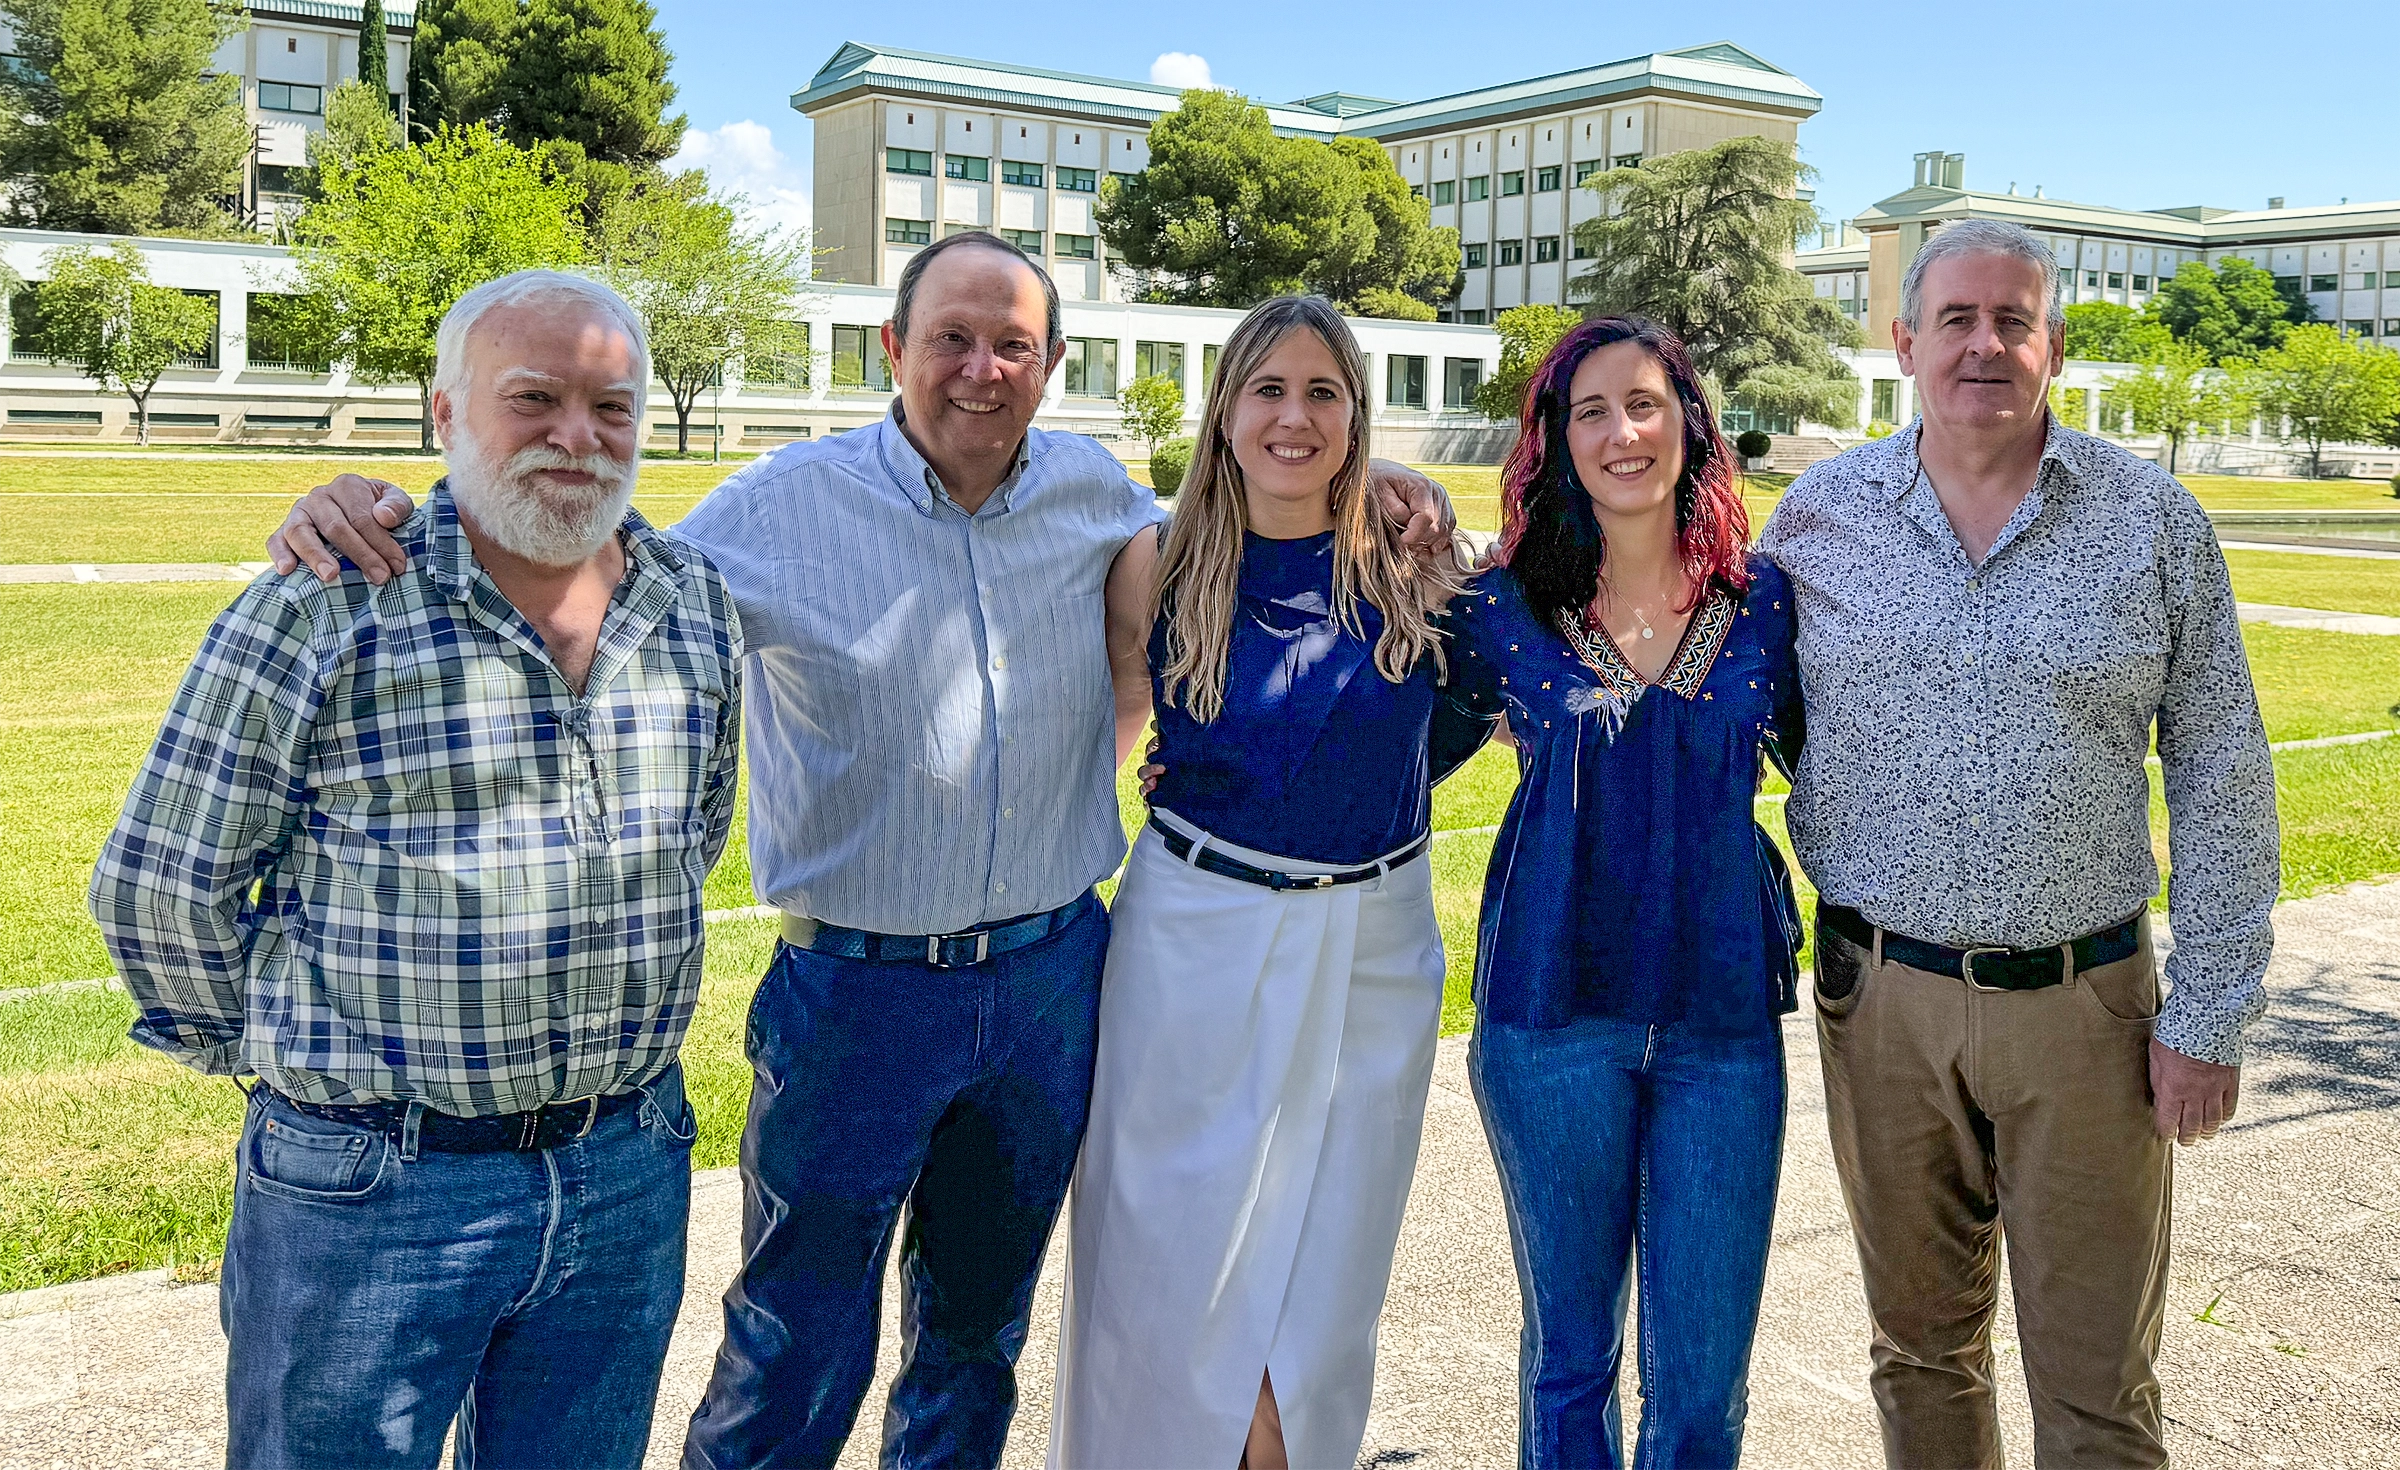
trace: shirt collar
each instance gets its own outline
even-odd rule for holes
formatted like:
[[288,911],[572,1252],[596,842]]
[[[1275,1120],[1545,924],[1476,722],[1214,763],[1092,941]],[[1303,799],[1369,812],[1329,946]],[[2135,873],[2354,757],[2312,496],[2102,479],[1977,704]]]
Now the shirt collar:
[[[422,511],[427,541],[426,560],[430,577],[448,597],[466,602],[481,569],[459,521],[453,496],[446,476],[433,485]],[[621,526],[629,561],[628,582],[654,575],[678,578],[689,566],[670,540],[658,532],[638,511],[629,506]]]
[[[1903,430],[1886,438],[1867,456],[1863,471],[1864,478],[1879,485],[1888,503],[1897,501],[1914,487],[1921,477],[1919,446],[1924,421],[1919,417]],[[2079,437],[2045,410],[2045,444],[2037,470],[2036,488],[2061,476],[2069,483],[2080,477],[2085,466]]]
[[[922,514],[933,515],[937,501],[954,506],[937,474],[904,432],[905,412],[903,400],[895,395],[886,418],[879,426],[884,466]],[[1031,433],[1029,428],[1018,447],[1010,474],[996,490],[993,500],[1003,513],[1012,508],[1013,494],[1021,483],[1030,461]]]

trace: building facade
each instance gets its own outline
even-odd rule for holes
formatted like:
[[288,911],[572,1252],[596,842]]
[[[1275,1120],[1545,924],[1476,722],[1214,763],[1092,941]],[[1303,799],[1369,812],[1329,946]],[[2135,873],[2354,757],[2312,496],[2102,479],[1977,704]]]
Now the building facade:
[[[946,232],[993,229],[1045,259],[1069,300],[1120,299],[1093,213],[1104,181],[1146,167],[1149,125],[1180,100],[1175,88],[846,43],[791,101],[815,123],[815,219],[820,275],[840,281],[890,285],[915,249]],[[1337,92],[1265,108],[1277,132],[1302,137],[1366,136],[1381,144],[1411,188],[1429,200],[1433,225],[1459,229],[1464,257],[1460,293],[1445,319],[1479,325],[1514,304],[1565,303],[1573,268],[1572,229],[1600,208],[1598,198],[1573,186],[1606,167],[1750,134],[1791,142],[1822,99],[1798,79],[1731,43],[1712,43],[1409,103]]]
[[1964,155],[1936,151],[1917,155],[1913,185],[1835,227],[1824,247],[1799,253],[1797,263],[1817,293],[1860,321],[1871,347],[1889,346],[1904,272],[1925,240],[1952,221],[1993,217],[2022,225],[2047,241],[2059,257],[2063,296],[2069,304],[2104,301],[2140,308],[2186,263],[2243,258],[2270,272],[2343,334],[2400,345],[2400,201],[2289,208],[2276,198],[2262,211],[2238,211],[2201,206],[2142,211],[2048,199],[2041,192],[1981,191],[1967,187]]
[[[415,385],[356,382],[344,365],[301,361],[274,329],[295,282],[289,250],[264,242],[137,238],[153,283],[196,293],[214,305],[219,325],[209,349],[169,370],[150,401],[153,442],[349,445],[412,449],[419,443],[422,412]],[[793,305],[804,330],[804,349],[783,360],[731,364],[722,390],[704,396],[692,417],[693,445],[755,450],[859,427],[884,415],[895,390],[878,334],[895,294],[889,286],[820,283]],[[1147,450],[1123,437],[1115,394],[1135,376],[1171,376],[1185,391],[1187,432],[1194,427],[1221,348],[1243,312],[1088,300],[1063,304],[1066,359],[1050,381],[1036,423],[1093,435],[1131,457]],[[1512,427],[1486,422],[1473,408],[1474,389],[1498,367],[1498,337],[1486,327],[1360,319],[1353,324],[1370,366],[1375,453],[1401,459],[1488,462],[1505,452]],[[32,292],[12,297],[5,364],[0,364],[0,440],[131,440],[131,404],[43,352],[32,331]],[[63,246],[113,247],[117,238],[0,228],[0,258],[30,282],[45,278],[49,253]],[[675,413],[662,385],[652,385],[646,446],[674,447]]]

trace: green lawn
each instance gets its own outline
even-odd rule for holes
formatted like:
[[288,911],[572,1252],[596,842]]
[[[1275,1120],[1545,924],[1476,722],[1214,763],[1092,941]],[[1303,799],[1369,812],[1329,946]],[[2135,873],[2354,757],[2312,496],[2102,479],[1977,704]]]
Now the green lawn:
[[2234,550],[2225,552],[2237,597],[2242,601],[2386,615],[2400,617],[2400,559],[2338,557],[2307,554]]

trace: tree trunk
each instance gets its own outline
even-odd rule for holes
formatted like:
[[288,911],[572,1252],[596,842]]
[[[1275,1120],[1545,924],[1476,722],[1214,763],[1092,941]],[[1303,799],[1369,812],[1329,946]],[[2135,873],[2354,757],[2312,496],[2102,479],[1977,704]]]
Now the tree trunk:
[[148,427],[146,405],[147,393],[130,395],[134,408],[137,436],[137,445],[146,446],[148,441],[147,434]]
[[679,456],[688,453],[688,442],[690,409],[679,401],[676,405],[677,411],[677,452]]
[[429,380],[420,378],[416,382],[420,390],[420,451],[430,453],[436,448],[431,413]]

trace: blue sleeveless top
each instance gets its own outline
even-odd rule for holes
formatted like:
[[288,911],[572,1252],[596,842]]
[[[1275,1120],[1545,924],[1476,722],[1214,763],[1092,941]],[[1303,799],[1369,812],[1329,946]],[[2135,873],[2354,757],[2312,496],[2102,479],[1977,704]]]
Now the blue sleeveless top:
[[1149,647],[1159,748],[1156,760],[1166,766],[1150,801],[1229,842],[1288,858],[1331,864],[1363,863],[1408,844],[1426,831],[1429,821],[1428,729],[1438,697],[1434,661],[1425,657],[1406,681],[1394,685],[1376,670],[1373,653],[1384,624],[1376,608],[1357,605],[1358,633],[1345,631],[1333,607],[1333,532],[1279,542],[1245,532],[1222,712],[1206,726],[1166,698],[1167,623],[1163,615],[1152,630]]
[[1745,597],[1712,587],[1693,614],[1683,641],[1656,685],[1646,684],[1601,631],[1575,638],[1534,614],[1509,571],[1493,567],[1452,608],[1452,702],[1486,716],[1505,713],[1519,753],[1520,782],[1496,838],[1484,887],[1474,993],[1485,1022],[1556,1028],[1588,1014],[1732,1035],[1768,1032],[1794,1003],[1798,915],[1783,858],[1753,815],[1762,750],[1795,761],[1803,732],[1792,595],[1779,568],[1753,554]]

